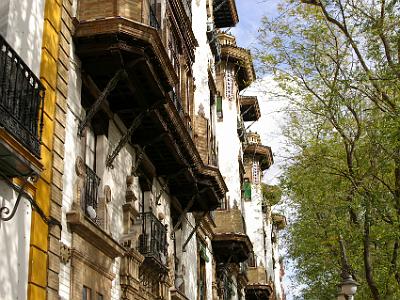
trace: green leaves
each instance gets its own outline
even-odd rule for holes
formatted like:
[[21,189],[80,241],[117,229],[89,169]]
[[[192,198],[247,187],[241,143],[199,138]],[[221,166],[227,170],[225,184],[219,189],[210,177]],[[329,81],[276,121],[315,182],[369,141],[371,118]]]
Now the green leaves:
[[[296,210],[296,218],[289,228],[290,235],[288,241],[289,254],[298,267],[297,280],[307,285],[301,299],[335,299],[335,285],[340,282],[340,262],[338,234],[343,236],[354,273],[361,285],[356,297],[365,299],[400,299],[400,260],[395,246],[400,237],[400,170],[400,96],[400,45],[399,40],[400,12],[396,5],[398,1],[376,2],[357,0],[348,0],[319,1],[320,5],[302,4],[298,1],[282,0],[279,6],[282,15],[275,19],[264,19],[259,38],[261,46],[257,54],[264,72],[273,72],[279,87],[286,93],[288,105],[287,124],[283,131],[290,144],[287,151],[291,156],[291,163],[286,166],[281,185],[282,190]],[[265,187],[264,199],[274,202],[277,198],[270,187]],[[374,292],[374,284],[379,292]]]

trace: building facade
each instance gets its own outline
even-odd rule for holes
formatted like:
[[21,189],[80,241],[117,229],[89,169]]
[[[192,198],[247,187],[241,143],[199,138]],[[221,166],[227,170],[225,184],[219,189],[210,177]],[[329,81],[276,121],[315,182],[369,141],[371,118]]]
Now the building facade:
[[0,110],[4,117],[0,121],[0,264],[0,299],[80,299],[84,300],[139,299],[192,300],[283,299],[277,245],[272,238],[285,221],[272,214],[262,200],[260,184],[263,171],[273,163],[271,149],[254,140],[254,134],[247,132],[244,122],[258,120],[260,113],[256,97],[243,97],[239,94],[256,79],[250,52],[237,46],[235,38],[222,30],[237,25],[238,16],[234,0],[73,0],[7,0],[0,4],[1,19]]

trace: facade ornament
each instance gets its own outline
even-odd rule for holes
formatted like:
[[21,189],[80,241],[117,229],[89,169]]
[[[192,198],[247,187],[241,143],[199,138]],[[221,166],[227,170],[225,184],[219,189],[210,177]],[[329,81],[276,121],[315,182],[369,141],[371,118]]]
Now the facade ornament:
[[131,202],[136,201],[137,199],[135,195],[134,186],[134,176],[127,176],[126,179],[126,191],[125,196],[127,204],[129,202]]
[[165,217],[164,213],[160,212],[158,214],[158,219],[161,221],[165,219]]
[[60,243],[60,259],[62,263],[66,264],[70,261],[71,255],[71,249],[69,247],[62,243]]
[[112,197],[112,193],[111,189],[109,185],[105,185],[104,188],[104,195],[106,202],[107,203],[111,202]]
[[81,177],[83,177],[85,173],[85,164],[82,157],[81,156],[77,156],[75,164],[75,170],[77,175]]

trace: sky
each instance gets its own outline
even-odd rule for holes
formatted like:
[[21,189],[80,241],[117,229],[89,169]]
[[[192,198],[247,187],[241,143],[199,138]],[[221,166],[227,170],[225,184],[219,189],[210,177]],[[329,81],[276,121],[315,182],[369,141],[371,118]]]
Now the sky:
[[[258,95],[261,112],[261,116],[260,120],[251,126],[249,130],[258,132],[261,136],[263,143],[271,147],[274,155],[274,164],[265,174],[264,178],[267,183],[272,184],[277,184],[281,172],[281,168],[283,161],[282,150],[285,143],[281,133],[281,126],[284,120],[284,113],[281,112],[286,104],[279,99],[273,98],[269,92],[277,89],[276,85],[271,75],[263,78],[258,78],[258,81],[243,92],[244,95]],[[236,36],[238,46],[252,50],[257,47],[257,42],[258,30],[261,24],[261,20],[263,16],[273,17],[277,15],[276,5],[280,0],[236,0],[236,3],[239,16],[239,23],[229,31]]]
[[[249,130],[260,133],[263,144],[271,147],[274,158],[274,164],[265,172],[263,181],[269,184],[277,184],[282,173],[282,166],[285,161],[284,154],[284,150],[286,146],[286,142],[282,134],[282,127],[285,121],[285,114],[284,109],[287,105],[284,99],[278,99],[271,94],[272,90],[276,92],[278,88],[271,75],[267,75],[259,79],[243,92],[244,95],[257,95],[261,112],[261,117],[256,123],[252,124]],[[258,29],[261,24],[261,20],[263,16],[276,17],[278,14],[276,7],[279,0],[236,0],[236,3],[239,16],[239,23],[229,31],[236,36],[237,44],[240,47],[247,48],[251,50],[257,47],[257,43]],[[294,268],[291,261],[285,260],[286,274],[284,280],[285,289],[287,300],[292,300],[297,291],[293,286],[290,278],[294,273]],[[289,213],[285,212],[286,216]]]

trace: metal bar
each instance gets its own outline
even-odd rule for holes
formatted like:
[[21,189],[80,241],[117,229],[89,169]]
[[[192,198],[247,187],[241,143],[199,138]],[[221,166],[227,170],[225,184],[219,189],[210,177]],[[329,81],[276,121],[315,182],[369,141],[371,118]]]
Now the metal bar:
[[204,212],[201,217],[197,224],[196,225],[192,230],[182,247],[182,251],[185,252],[186,247],[189,242],[198,228],[201,224],[203,219],[206,215],[209,212]]
[[78,134],[81,138],[82,137],[83,131],[84,129],[91,120],[94,115],[98,110],[101,104],[107,97],[113,89],[114,89],[121,78],[125,73],[125,70],[121,69],[117,71],[113,77],[108,83],[106,87],[101,94],[97,99],[90,109],[83,121],[80,124],[78,130]]
[[[27,183],[28,183],[28,178],[32,175],[27,175],[29,176],[24,177],[22,186],[17,189],[18,195],[16,201],[12,210],[10,214],[10,210],[8,207],[4,206],[0,208],[0,220],[3,221],[7,221],[11,220],[14,216],[19,205],[21,199],[24,194],[25,194],[24,189]],[[4,214],[4,218],[3,216]]]
[[127,131],[122,137],[119,142],[117,146],[109,156],[107,157],[106,162],[106,166],[110,168],[112,168],[112,164],[115,159],[119,153],[120,151],[125,145],[126,144],[133,133],[139,126],[141,121],[144,117],[149,111],[150,110],[146,110],[148,111],[142,112],[132,121],[131,125]]
[[225,4],[229,1],[227,0],[223,0],[213,11],[214,13],[221,9],[223,6]]
[[184,210],[182,211],[177,223],[174,227],[170,235],[172,240],[174,234],[175,233],[185,217],[186,214],[193,205],[194,203],[194,201],[197,195],[194,195],[188,203]]
[[166,183],[163,185],[161,190],[159,194],[157,195],[156,200],[157,205],[160,205],[159,201],[161,197],[164,193],[165,192],[167,187],[168,187],[169,181],[169,180],[178,176],[184,172],[185,171],[190,169],[188,168],[183,168],[177,172],[167,177]]
[[196,186],[197,192],[191,199],[188,203],[184,210],[182,211],[177,223],[174,227],[170,235],[172,240],[173,238],[173,236],[176,231],[181,224],[187,213],[192,206],[193,206],[195,198],[201,193],[208,188],[203,188],[202,190],[198,190],[197,184],[196,182]]

